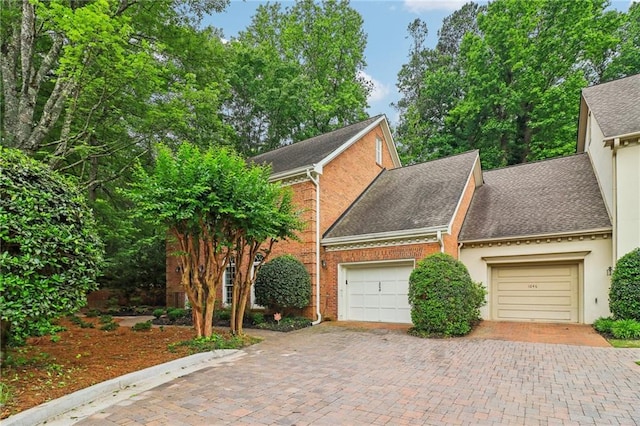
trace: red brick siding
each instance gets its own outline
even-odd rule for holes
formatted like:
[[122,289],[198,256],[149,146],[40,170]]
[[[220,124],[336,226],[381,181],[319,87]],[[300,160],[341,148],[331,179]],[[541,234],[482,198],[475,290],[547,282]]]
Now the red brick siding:
[[[324,167],[323,173],[320,178],[321,196],[321,233],[325,232],[371,183],[379,174],[383,168],[391,169],[395,167],[386,144],[381,126],[378,126],[371,131]],[[376,164],[376,138],[380,138],[383,142],[383,165]]]
[[467,212],[471,202],[476,187],[475,184],[475,177],[472,175],[463,193],[462,200],[458,210],[452,222],[451,231],[451,235],[447,234],[443,235],[443,240],[445,249],[445,253],[449,254],[457,259],[458,257],[458,237]]

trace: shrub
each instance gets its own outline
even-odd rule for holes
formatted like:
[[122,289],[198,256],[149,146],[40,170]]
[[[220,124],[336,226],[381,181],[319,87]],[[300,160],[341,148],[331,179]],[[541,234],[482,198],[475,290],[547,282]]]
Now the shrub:
[[285,255],[276,258],[264,264],[260,269],[257,275],[255,285],[255,296],[257,304],[277,310],[288,308],[303,308],[308,305],[311,295],[311,281],[310,276],[304,265],[294,257],[290,255]]
[[480,319],[479,308],[485,304],[485,289],[480,285],[472,281],[466,268],[463,264],[449,255],[439,253],[427,257],[420,262],[411,274],[409,284],[409,301],[411,305],[411,315],[415,330],[421,335],[446,336],[464,335],[471,331],[472,325]]
[[153,316],[157,319],[159,319],[163,314],[164,316],[165,310],[161,308],[160,308],[153,310]]
[[86,205],[85,197],[73,183],[45,165],[27,157],[19,151],[0,147],[0,244],[0,269],[2,277],[0,281],[0,343],[3,349],[9,338],[19,344],[26,336],[45,333],[53,319],[75,312],[86,303],[86,293],[96,288],[96,278],[102,265],[103,251],[91,210]]
[[105,324],[109,323],[113,321],[113,317],[110,315],[101,315],[99,319],[99,322],[103,324]]
[[97,309],[91,309],[87,311],[86,316],[86,317],[90,318],[94,318],[99,316],[100,315],[100,311]]
[[223,322],[230,321],[231,317],[231,313],[230,309],[226,308],[227,309],[218,309],[215,311],[215,315],[216,319]]
[[600,333],[604,333],[608,334],[612,332],[611,330],[613,325],[615,321],[613,318],[609,317],[601,317],[594,321],[593,325],[594,329]]
[[251,313],[251,320],[252,324],[257,325],[261,324],[265,322],[265,318],[263,313],[259,312],[253,312],[255,313]]
[[138,331],[147,331],[151,330],[152,326],[152,322],[149,320],[150,321],[136,323],[132,326],[132,330],[137,332]]
[[610,309],[616,319],[634,319],[640,322],[640,248],[637,248],[626,254],[617,261],[615,269],[613,273],[609,295],[609,299]]
[[111,322],[106,323],[100,327],[100,330],[107,331],[112,331],[118,328],[119,328],[119,324],[115,322],[111,321]]
[[640,322],[632,319],[627,319],[625,320],[619,320],[614,322],[611,327],[611,332],[613,336],[617,339],[623,339],[627,340],[632,339],[640,339]]
[[183,318],[187,315],[187,311],[185,309],[179,308],[172,308],[167,311],[167,317],[168,317],[170,321],[175,321],[179,319]]

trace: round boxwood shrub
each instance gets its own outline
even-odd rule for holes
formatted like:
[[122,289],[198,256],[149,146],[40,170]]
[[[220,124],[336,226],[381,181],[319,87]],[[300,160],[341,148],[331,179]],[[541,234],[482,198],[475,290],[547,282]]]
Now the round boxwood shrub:
[[72,182],[47,167],[16,150],[0,148],[0,294],[0,324],[2,328],[2,346],[10,336],[16,342],[29,335],[47,334],[51,329],[51,320],[74,312],[86,303],[86,292],[96,289],[96,280],[102,261],[103,251],[91,210],[87,207],[84,196]]
[[257,304],[276,310],[280,310],[288,308],[305,308],[309,303],[311,295],[311,281],[310,276],[304,265],[297,259],[290,255],[286,255],[277,257],[266,263],[261,267],[256,277],[255,288],[255,300]]
[[449,336],[464,335],[470,332],[474,323],[480,319],[479,308],[485,304],[485,290],[481,285],[473,282],[464,264],[447,254],[438,253],[421,260],[411,274],[409,284],[409,301],[411,305],[411,316],[416,334],[434,336]]
[[612,276],[609,298],[610,309],[613,314],[615,319],[634,319],[640,322],[640,248],[637,248],[626,254],[617,261],[615,269]]

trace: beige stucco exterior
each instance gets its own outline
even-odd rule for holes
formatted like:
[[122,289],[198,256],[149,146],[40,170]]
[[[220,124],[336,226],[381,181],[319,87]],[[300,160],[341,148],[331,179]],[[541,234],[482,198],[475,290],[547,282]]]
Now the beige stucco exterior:
[[491,280],[493,268],[510,265],[548,265],[560,262],[577,264],[579,269],[578,298],[578,312],[577,323],[591,323],[596,319],[603,316],[609,316],[608,295],[610,280],[606,270],[611,266],[612,252],[610,233],[599,233],[568,236],[555,236],[487,242],[464,243],[460,252],[460,260],[466,265],[473,280],[481,283],[488,289],[487,304],[481,309],[482,318],[492,320],[492,285]]
[[640,143],[632,143],[626,146],[622,145],[615,149],[613,157],[614,161],[615,177],[614,197],[616,204],[614,223],[614,240],[615,248],[614,255],[617,259],[640,246]]

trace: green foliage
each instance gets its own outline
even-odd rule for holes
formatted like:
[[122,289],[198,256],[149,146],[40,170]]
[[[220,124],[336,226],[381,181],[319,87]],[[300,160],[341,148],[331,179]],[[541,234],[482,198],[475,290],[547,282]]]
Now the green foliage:
[[600,333],[608,334],[612,332],[611,331],[612,327],[615,322],[614,318],[608,317],[603,317],[596,319],[593,324],[594,329]]
[[106,323],[100,327],[100,330],[105,331],[113,331],[119,328],[119,324],[115,322],[111,321],[111,322]]
[[263,324],[265,322],[265,318],[263,313],[259,312],[254,312],[250,314],[252,324],[257,325]]
[[179,319],[184,318],[187,316],[188,312],[187,310],[180,308],[172,308],[167,311],[167,316],[170,321],[175,321]]
[[473,282],[464,264],[447,254],[438,253],[421,260],[411,274],[409,282],[409,301],[411,305],[411,317],[416,331],[436,336],[449,336],[464,335],[471,331],[472,325],[480,319],[479,308],[485,304],[485,290],[481,285]]
[[225,104],[228,122],[236,130],[235,145],[239,152],[250,155],[273,149],[284,143],[296,142],[366,118],[367,97],[371,90],[370,83],[360,76],[365,66],[366,35],[363,30],[363,19],[347,2],[331,0],[319,2],[303,0],[283,9],[280,3],[266,4],[259,6],[250,26],[238,36],[238,43],[228,43],[230,65],[227,77],[230,81],[232,95]]
[[165,314],[165,309],[161,308],[160,308],[153,310],[153,316],[157,319],[158,319],[163,315]]
[[634,319],[640,321],[640,248],[636,248],[619,259],[613,272],[609,294],[609,303],[610,309],[615,319]]
[[89,318],[94,318],[99,316],[100,315],[100,311],[97,309],[91,309],[87,311],[85,315]]
[[217,320],[225,322],[230,321],[231,317],[231,313],[230,309],[226,308],[224,309],[217,309],[215,315],[217,319]]
[[0,322],[10,324],[14,338],[19,339],[32,334],[46,332],[54,318],[74,312],[86,302],[86,292],[96,289],[96,281],[102,261],[102,247],[91,212],[74,184],[43,165],[27,158],[18,151],[0,148],[0,271]]
[[311,281],[310,276],[304,265],[297,259],[290,255],[285,255],[273,259],[262,266],[257,274],[254,291],[257,304],[268,307],[277,311],[288,308],[302,308],[308,305],[311,297]]
[[398,84],[402,97],[396,106],[401,114],[396,137],[403,162],[408,163],[437,158],[473,149],[479,149],[484,168],[491,168],[570,154],[574,152],[580,92],[587,85],[637,73],[639,69],[640,7],[633,4],[626,15],[608,9],[608,2],[604,0],[551,1],[547,0],[496,0],[483,7],[470,2],[444,20],[436,49],[425,48],[427,29],[423,23],[416,21],[409,26],[409,34],[414,42],[409,53],[409,62],[403,66],[398,76]]
[[256,324],[256,328],[275,331],[284,332],[288,332],[297,330],[308,327],[312,326],[312,322],[309,318],[293,316],[288,316],[283,318],[279,322],[273,321],[266,321],[260,324]]
[[614,322],[611,326],[611,334],[617,339],[622,339],[631,340],[640,339],[640,322],[632,319],[626,319],[624,320],[618,320]]
[[101,315],[99,319],[99,322],[102,324],[107,324],[113,321],[113,317],[110,315]]
[[149,321],[143,322],[139,322],[133,325],[132,328],[133,331],[150,331],[152,328],[152,322],[150,319]]
[[5,383],[1,382],[0,383],[0,407],[4,405],[10,400],[12,399],[13,395],[13,391],[11,387]]
[[217,334],[213,334],[208,337],[198,337],[194,339],[177,343],[170,344],[168,348],[170,352],[175,352],[178,347],[188,347],[190,354],[205,352],[221,349],[237,349],[257,343],[261,340],[260,339],[243,336],[221,335]]

